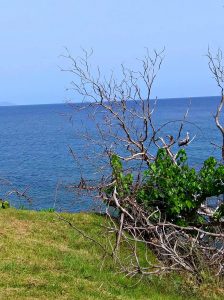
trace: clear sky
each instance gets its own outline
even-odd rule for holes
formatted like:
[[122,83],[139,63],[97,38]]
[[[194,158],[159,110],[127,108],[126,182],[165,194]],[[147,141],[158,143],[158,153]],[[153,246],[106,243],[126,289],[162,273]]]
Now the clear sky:
[[[208,70],[206,55],[208,45],[215,50],[219,47],[224,50],[224,0],[216,0],[106,0],[0,0],[0,102],[6,101],[18,104],[51,103],[61,103],[66,100],[65,88],[68,87],[71,76],[60,71],[58,66],[63,66],[65,62],[58,56],[64,53],[65,45],[75,57],[81,53],[80,47],[88,49],[92,47],[94,51],[94,59],[97,64],[118,70],[117,66],[121,63],[135,66],[135,58],[140,57],[144,54],[144,47],[160,49],[166,47],[165,60],[161,72],[158,77],[153,94],[159,98],[174,97],[187,97],[211,95],[218,95],[218,90]],[[78,97],[74,94],[74,101],[79,101]]]

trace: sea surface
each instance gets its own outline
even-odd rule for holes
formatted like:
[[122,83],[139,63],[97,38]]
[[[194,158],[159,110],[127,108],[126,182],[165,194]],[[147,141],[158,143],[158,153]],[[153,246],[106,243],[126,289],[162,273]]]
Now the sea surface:
[[[80,137],[82,132],[89,132],[94,139],[95,132],[89,119],[89,111],[84,110],[76,111],[79,104],[70,105],[65,104],[49,105],[5,106],[0,108],[0,197],[9,199],[13,206],[39,210],[43,209],[54,208],[59,211],[82,211],[91,210],[97,204],[87,197],[80,199],[69,189],[65,188],[80,180],[80,167],[74,160],[69,150],[70,146],[77,153],[87,175],[91,172],[90,165],[84,154],[90,150],[88,143]],[[183,130],[182,137],[189,131],[191,138],[196,137],[187,148],[190,164],[198,168],[207,157],[212,155],[221,160],[221,150],[212,144],[221,145],[221,135],[215,125],[213,116],[219,100],[219,97],[206,97],[202,98],[192,98],[186,125]],[[189,105],[190,99],[162,99],[157,102],[154,116],[156,124],[182,119]],[[169,124],[163,131],[163,135],[172,134],[179,122]],[[31,199],[24,199],[16,196],[15,191],[23,192]],[[97,165],[97,156],[94,161]]]

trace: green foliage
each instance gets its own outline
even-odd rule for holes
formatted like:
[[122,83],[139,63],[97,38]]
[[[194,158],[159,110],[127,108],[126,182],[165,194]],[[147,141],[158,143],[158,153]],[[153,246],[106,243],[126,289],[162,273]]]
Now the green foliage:
[[218,221],[220,221],[221,218],[224,218],[224,203],[222,203],[214,214],[214,219]]
[[138,193],[137,198],[139,202],[149,209],[158,207],[167,219],[182,225],[184,225],[190,222],[201,222],[202,218],[197,214],[197,210],[206,199],[208,197],[215,196],[224,193],[224,187],[221,180],[224,178],[224,166],[218,164],[214,157],[210,157],[205,161],[201,170],[197,172],[194,168],[190,168],[187,163],[187,157],[186,153],[183,149],[179,151],[176,160],[177,165],[173,163],[172,159],[168,155],[165,149],[159,149],[156,161],[150,165],[149,169],[145,173],[144,182]]
[[0,199],[0,209],[6,209],[10,207],[10,203],[6,200]]
[[44,208],[46,209],[42,209],[39,211],[44,212],[55,212],[55,209],[53,208]]
[[133,175],[129,173],[125,175],[123,171],[122,163],[117,155],[113,154],[111,157],[111,166],[113,171],[112,172],[112,176],[115,183],[112,187],[108,188],[106,192],[107,194],[111,194],[113,191],[115,186],[116,186],[117,192],[119,196],[119,197],[123,198],[129,195],[130,195],[132,189],[131,189],[133,182]]
[[[187,156],[185,150],[182,149],[178,152],[175,164],[164,148],[160,149],[157,154],[157,158],[144,173],[142,183],[137,191],[133,192],[133,178],[132,174],[124,175],[121,160],[115,155],[112,156],[111,161],[113,179],[117,188],[119,196],[122,197],[132,194],[136,197],[137,202],[143,205],[144,208],[150,212],[156,210],[157,206],[165,219],[183,226],[193,222],[200,223],[205,221],[198,213],[198,210],[207,197],[216,196],[224,193],[224,186],[222,182],[224,175],[224,166],[220,164],[212,157],[208,158],[204,163],[202,168],[198,171],[194,168],[189,167],[187,163]],[[216,218],[219,219],[224,216],[224,206],[222,205],[217,211]],[[158,218],[158,215],[153,216]]]
[[28,209],[25,205],[21,204],[22,205],[19,205],[18,209],[21,210],[28,210]]

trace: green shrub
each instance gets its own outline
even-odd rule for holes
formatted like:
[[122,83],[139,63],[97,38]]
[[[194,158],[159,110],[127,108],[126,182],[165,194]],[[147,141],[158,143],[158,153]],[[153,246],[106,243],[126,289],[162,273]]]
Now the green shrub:
[[0,209],[6,209],[10,207],[10,203],[6,200],[4,200],[0,199]]
[[[158,208],[163,218],[169,221],[182,225],[186,225],[190,223],[201,223],[206,220],[198,214],[198,210],[205,201],[207,197],[216,196],[224,193],[224,185],[222,180],[224,179],[224,166],[218,163],[215,158],[211,157],[204,161],[202,168],[198,171],[194,168],[188,167],[186,151],[182,149],[178,152],[175,164],[165,149],[159,149],[155,162],[151,163],[146,171],[142,175],[143,179],[140,185],[137,189],[133,185],[133,174],[128,174],[124,175],[121,160],[115,155],[113,155],[111,161],[113,179],[115,182],[111,188],[106,191],[109,195],[116,184],[118,195],[121,199],[126,196],[131,195],[135,197],[136,201],[144,207],[149,213],[154,211]],[[222,204],[216,212],[216,218],[219,219],[224,216],[224,209]],[[159,216],[155,214],[154,218]]]

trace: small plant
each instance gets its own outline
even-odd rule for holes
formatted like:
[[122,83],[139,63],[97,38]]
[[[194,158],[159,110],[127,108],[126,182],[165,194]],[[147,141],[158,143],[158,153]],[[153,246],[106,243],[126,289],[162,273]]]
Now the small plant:
[[18,208],[20,210],[27,210],[27,207],[25,205],[21,204]]
[[112,186],[106,189],[106,193],[109,194],[110,194],[113,192],[115,185],[119,196],[120,197],[122,198],[127,196],[130,195],[133,182],[133,175],[129,173],[125,175],[124,176],[123,167],[121,161],[117,155],[115,154],[114,153],[111,157],[112,177],[115,182]]
[[6,200],[0,199],[0,209],[6,209],[10,207],[10,203]]
[[44,208],[46,209],[42,209],[39,211],[44,212],[55,212],[55,209],[53,208]]

